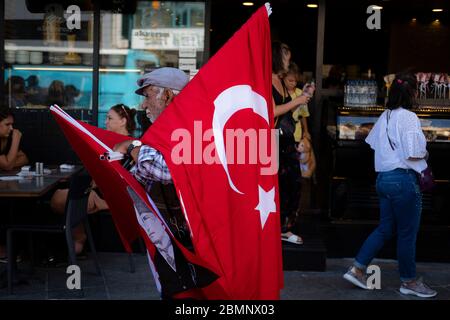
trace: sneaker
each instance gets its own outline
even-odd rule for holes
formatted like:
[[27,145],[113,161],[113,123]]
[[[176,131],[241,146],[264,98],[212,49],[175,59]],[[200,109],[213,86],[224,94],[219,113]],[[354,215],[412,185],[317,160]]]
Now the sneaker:
[[429,287],[424,283],[423,283],[422,279],[420,279],[415,281],[409,282],[403,282],[400,288],[400,292],[403,294],[408,295],[413,295],[424,298],[429,298],[433,297],[437,295],[437,292]]
[[366,274],[359,275],[359,274],[353,271],[354,266],[350,267],[348,271],[344,274],[343,278],[355,285],[363,289],[369,290],[368,286],[367,285],[367,278]]

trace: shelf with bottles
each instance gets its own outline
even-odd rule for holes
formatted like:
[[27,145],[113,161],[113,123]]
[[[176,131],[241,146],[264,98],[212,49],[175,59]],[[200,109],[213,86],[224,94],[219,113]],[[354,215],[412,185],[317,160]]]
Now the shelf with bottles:
[[350,107],[377,107],[378,89],[377,84],[375,80],[348,80],[344,87],[344,105]]
[[[49,64],[52,65],[78,65],[93,66],[93,51],[92,47],[76,47],[72,44],[70,47],[63,44],[60,46],[42,46],[42,44],[37,43],[37,45],[13,45],[9,44],[5,45],[5,63],[11,65],[15,64],[24,65],[30,64],[37,65]],[[124,66],[129,49],[104,48],[100,50],[100,64],[103,66]]]
[[[32,51],[30,56],[20,58],[17,61],[12,59],[5,59],[6,68],[30,68],[35,69],[41,67],[81,67],[92,72],[93,60],[92,54],[84,54],[80,55],[76,53],[71,53],[67,54],[61,53],[49,53],[48,55]],[[126,66],[126,56],[122,55],[100,55],[100,67],[104,69],[111,67],[122,69]],[[140,72],[138,71],[129,71],[134,69],[127,68],[127,70],[121,70],[124,72]],[[99,70],[103,72],[107,70]],[[37,55],[33,54],[37,53]]]
[[[39,65],[33,64],[15,64],[11,65],[7,64],[5,67],[5,74],[7,77],[9,73],[13,73],[21,71],[30,72],[40,72],[44,71],[53,72],[79,72],[92,73],[93,69],[92,66],[80,65],[65,65],[43,64]],[[136,69],[116,67],[100,67],[99,70],[100,73],[133,73],[138,74],[142,72],[140,69]]]
[[[60,41],[59,45],[55,46],[55,45],[52,46],[42,45],[42,41],[41,41],[35,45],[23,45],[9,44],[5,44],[5,51],[15,51],[44,52],[55,52],[66,53],[70,52],[79,53],[88,53],[93,54],[93,48],[91,43],[89,46],[83,45],[84,46],[79,46],[77,41],[77,47],[69,47],[69,41]],[[106,48],[101,48],[99,53],[107,55],[111,54],[116,55],[127,55],[130,49]]]

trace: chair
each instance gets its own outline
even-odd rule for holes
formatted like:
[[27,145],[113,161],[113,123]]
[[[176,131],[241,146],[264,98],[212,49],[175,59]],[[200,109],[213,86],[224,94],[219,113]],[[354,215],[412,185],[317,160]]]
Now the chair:
[[[95,230],[95,225],[98,218],[101,221],[105,221],[102,219],[108,219],[106,220],[112,219],[111,213],[108,208],[107,210],[102,210],[96,213],[94,219],[94,228]],[[129,272],[131,273],[135,273],[136,268],[133,256],[133,252],[129,252],[131,253],[126,253],[128,254],[129,268]],[[138,241],[139,249],[142,255],[146,255],[146,250],[145,245],[141,237],[139,237],[139,243]],[[114,227],[114,232],[115,230],[117,235],[118,235],[117,230],[118,229]]]
[[68,197],[65,210],[65,215],[64,224],[54,225],[13,225],[7,226],[7,254],[8,262],[7,266],[8,282],[8,293],[12,295],[13,277],[14,273],[13,236],[14,232],[61,233],[65,233],[69,256],[69,261],[71,265],[77,265],[77,261],[74,244],[72,237],[72,229],[83,223],[91,251],[95,264],[97,276],[101,274],[100,264],[99,264],[95,247],[91,231],[88,220],[87,209],[88,200],[90,189],[91,178],[85,170],[71,177],[69,188]]

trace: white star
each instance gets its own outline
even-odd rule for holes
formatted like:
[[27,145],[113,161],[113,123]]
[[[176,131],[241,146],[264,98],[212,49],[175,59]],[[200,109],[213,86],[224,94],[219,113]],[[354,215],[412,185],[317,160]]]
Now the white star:
[[256,208],[254,209],[260,211],[260,216],[262,228],[263,229],[268,217],[271,212],[275,213],[276,211],[275,196],[275,188],[273,187],[270,191],[266,192],[261,186],[258,186],[259,192],[259,202]]

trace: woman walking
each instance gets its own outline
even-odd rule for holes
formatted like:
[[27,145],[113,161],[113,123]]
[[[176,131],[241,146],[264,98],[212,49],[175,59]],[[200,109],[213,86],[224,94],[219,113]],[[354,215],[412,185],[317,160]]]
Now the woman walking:
[[417,175],[427,168],[426,160],[428,156],[425,137],[422,131],[420,122],[416,114],[408,110],[413,107],[417,89],[416,77],[412,74],[402,73],[396,75],[389,94],[387,108],[379,118],[365,141],[375,150],[375,170],[378,174],[376,183],[376,187],[380,203],[380,221],[378,226],[366,240],[357,255],[353,265],[343,277],[360,288],[368,289],[366,278],[366,268],[388,240],[395,235],[397,239],[397,256],[401,283],[400,290],[402,294],[414,295],[426,298],[434,297],[438,293],[416,278],[416,239],[420,224],[422,205],[422,195],[419,187]]

